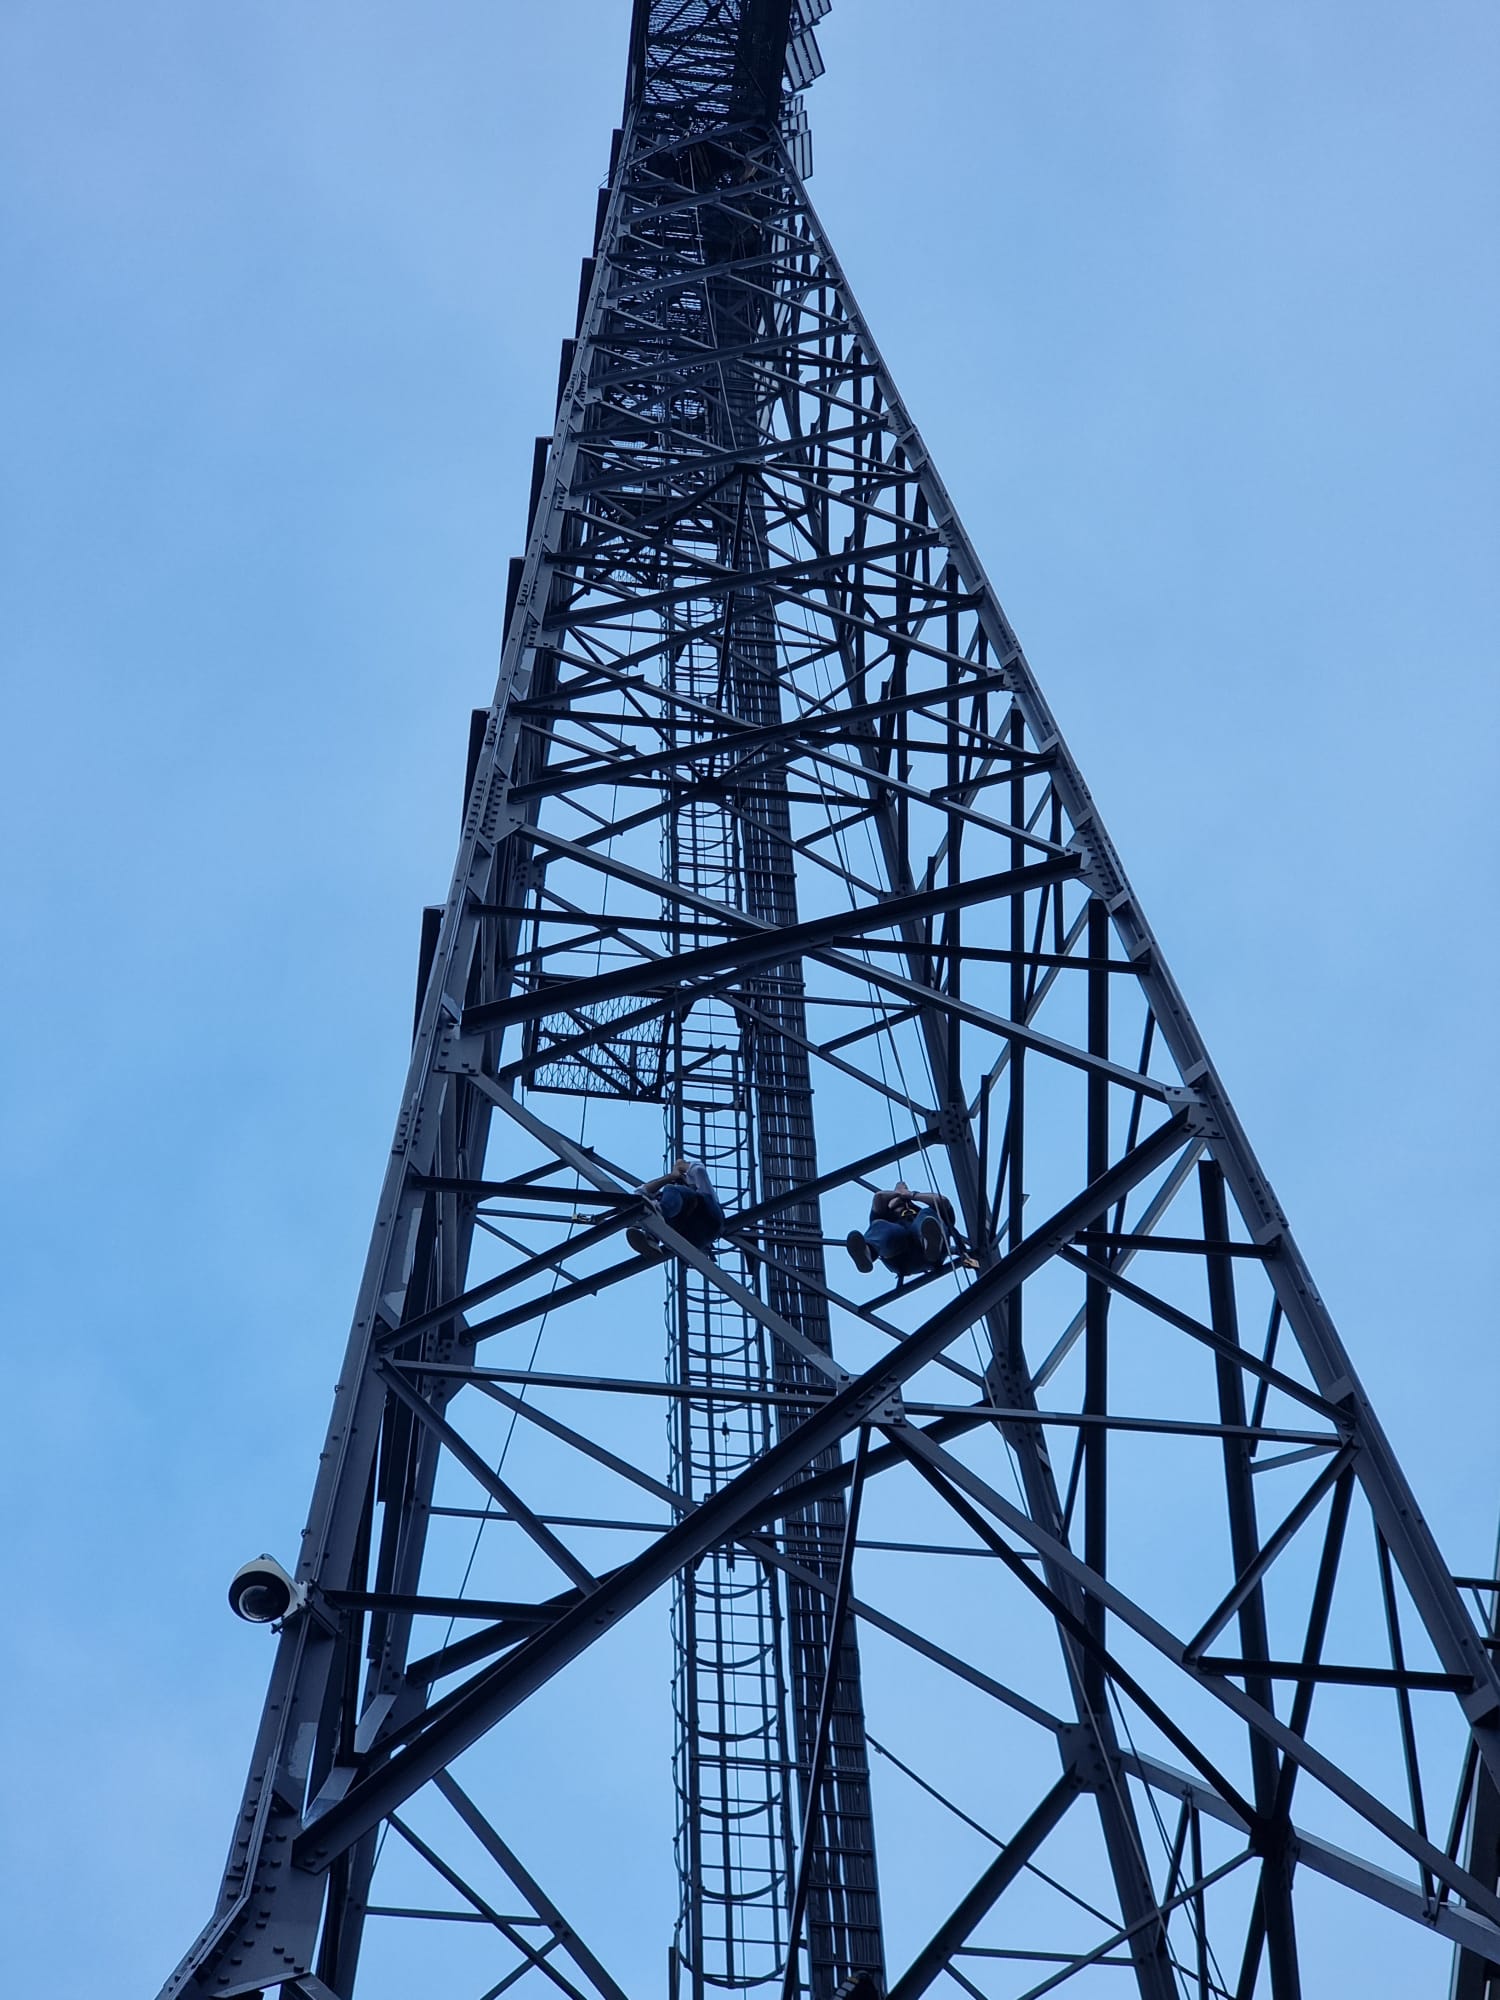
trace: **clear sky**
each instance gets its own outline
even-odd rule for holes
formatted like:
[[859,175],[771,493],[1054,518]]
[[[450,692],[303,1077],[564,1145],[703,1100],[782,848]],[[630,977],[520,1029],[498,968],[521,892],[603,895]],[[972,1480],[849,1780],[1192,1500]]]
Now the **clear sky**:
[[[443,895],[456,836],[468,710],[490,695],[505,586],[620,100],[629,0],[537,7],[481,1],[11,0],[0,15],[0,193],[6,937],[7,1531],[14,1579],[1,1836],[10,1989],[68,2000],[151,1992],[209,1911],[271,1650],[226,1611],[223,1585],[246,1554],[295,1550],[407,1055],[420,906]],[[813,91],[814,200],[1084,768],[1157,931],[1440,1538],[1460,1570],[1489,1560],[1500,1500],[1494,1307],[1497,201],[1500,16],[1478,1],[843,0],[821,31],[830,74]]]

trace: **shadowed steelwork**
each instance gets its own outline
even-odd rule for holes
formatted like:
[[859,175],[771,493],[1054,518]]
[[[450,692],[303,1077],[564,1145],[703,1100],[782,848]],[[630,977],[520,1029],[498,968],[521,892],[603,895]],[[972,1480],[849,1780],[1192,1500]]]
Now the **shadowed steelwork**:
[[[640,0],[632,22],[626,103],[511,592],[499,685],[472,736],[462,840],[447,903],[425,917],[413,1055],[332,1418],[217,1908],[162,1995],[578,1995],[1037,1996],[1053,1990],[1296,2000],[1352,1922],[1410,1922],[1431,1940],[1432,1987],[1480,2000],[1500,1963],[1492,1585],[1448,1575],[1036,682],[853,299],[805,191],[819,0]],[[861,1236],[872,1198],[901,1180],[932,1196],[927,1245],[900,1270],[879,1265]],[[641,1190],[681,1153],[704,1164],[726,1212],[715,1240]]]

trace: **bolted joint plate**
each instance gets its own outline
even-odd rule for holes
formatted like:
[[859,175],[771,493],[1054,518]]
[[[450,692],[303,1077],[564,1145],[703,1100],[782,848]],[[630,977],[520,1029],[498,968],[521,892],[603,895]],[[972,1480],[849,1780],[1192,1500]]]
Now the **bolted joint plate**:
[[484,1035],[463,1035],[458,1023],[450,1023],[440,1031],[433,1061],[434,1070],[442,1073],[465,1076],[475,1076],[484,1073]]
[[1196,1087],[1185,1086],[1169,1086],[1164,1089],[1164,1099],[1169,1111],[1185,1113],[1186,1129],[1191,1136],[1211,1143],[1224,1138],[1224,1131],[1211,1106]]
[[1064,1774],[1073,1779],[1081,1791],[1096,1793],[1104,1792],[1120,1781],[1120,1774],[1111,1770],[1110,1761],[1102,1749],[1098,1732],[1081,1724],[1067,1724],[1057,1732],[1057,1738]]

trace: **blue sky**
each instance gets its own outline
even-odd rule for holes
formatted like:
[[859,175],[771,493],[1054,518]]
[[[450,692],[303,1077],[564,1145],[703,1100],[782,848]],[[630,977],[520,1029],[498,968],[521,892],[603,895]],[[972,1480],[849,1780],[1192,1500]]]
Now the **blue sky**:
[[[470,706],[488,699],[536,432],[546,428],[622,81],[627,0],[536,10],[457,1],[208,8],[174,0],[11,0],[0,22],[0,237],[4,292],[5,873],[11,1433],[6,1514],[24,1611],[12,1628],[3,1865],[15,1899],[7,1953],[18,1992],[150,1992],[207,1912],[260,1699],[269,1648],[223,1606],[226,1579],[246,1553],[295,1549],[405,1062],[420,908],[447,884]],[[1497,19],[1489,7],[1078,0],[842,0],[821,34],[830,71],[812,95],[818,202],[852,282],[1084,767],[1152,920],[1440,1538],[1460,1569],[1488,1560],[1500,1498],[1493,1307],[1494,944]]]

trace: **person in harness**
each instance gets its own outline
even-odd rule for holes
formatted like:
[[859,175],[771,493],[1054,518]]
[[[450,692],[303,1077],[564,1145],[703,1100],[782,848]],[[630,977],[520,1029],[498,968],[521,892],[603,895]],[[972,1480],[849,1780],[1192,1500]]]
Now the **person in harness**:
[[877,1191],[871,1202],[870,1218],[864,1230],[850,1230],[845,1245],[860,1272],[869,1274],[878,1260],[899,1279],[923,1275],[941,1268],[948,1258],[955,1218],[952,1203],[940,1192],[914,1190],[901,1180],[892,1189]]
[[[702,1161],[680,1156],[668,1173],[644,1183],[635,1191],[655,1204],[663,1220],[696,1247],[708,1251],[724,1226],[725,1213]],[[664,1248],[652,1233],[633,1224],[625,1233],[632,1248],[643,1254],[659,1255]]]

